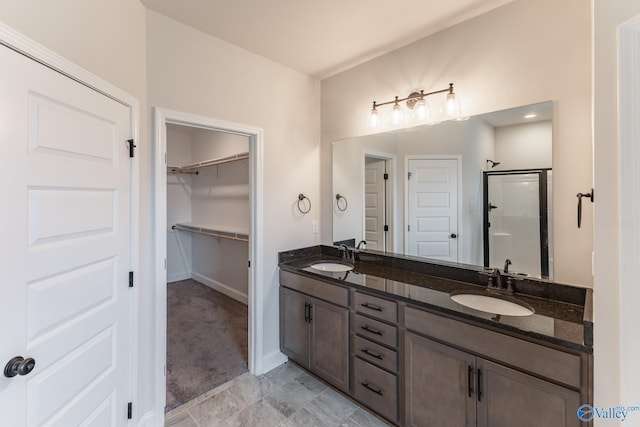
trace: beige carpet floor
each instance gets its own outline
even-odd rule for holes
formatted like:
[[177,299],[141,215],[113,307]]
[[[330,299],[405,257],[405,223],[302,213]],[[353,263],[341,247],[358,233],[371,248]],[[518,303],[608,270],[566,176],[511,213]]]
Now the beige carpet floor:
[[167,401],[166,412],[248,371],[248,331],[247,306],[228,297],[196,281],[191,279],[167,284]]

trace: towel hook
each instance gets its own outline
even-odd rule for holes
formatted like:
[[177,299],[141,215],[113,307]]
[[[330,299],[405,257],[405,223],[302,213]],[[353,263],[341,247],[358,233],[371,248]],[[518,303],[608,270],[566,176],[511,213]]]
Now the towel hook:
[[593,204],[594,200],[594,190],[593,187],[589,193],[578,193],[577,196],[578,200],[577,211],[577,225],[579,229],[581,227],[582,217],[582,199],[585,198],[589,198],[589,199]]
[[[336,199],[336,205],[337,209],[343,212],[347,210],[348,206],[348,202],[346,198],[342,195],[338,193],[335,197]],[[342,208],[340,204],[340,200],[344,200],[344,207]]]
[[[311,208],[311,203],[310,199],[306,196],[304,194],[300,193],[298,196],[297,207],[299,211],[303,214],[306,214],[310,212]],[[308,203],[308,208],[305,210],[301,208],[301,202],[305,200],[306,199]]]

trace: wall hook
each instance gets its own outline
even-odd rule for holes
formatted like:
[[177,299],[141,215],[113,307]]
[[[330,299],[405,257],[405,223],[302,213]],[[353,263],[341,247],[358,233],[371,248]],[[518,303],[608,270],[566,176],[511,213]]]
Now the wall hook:
[[578,200],[577,211],[577,225],[579,229],[581,227],[582,215],[582,199],[585,198],[589,198],[589,199],[593,204],[594,200],[594,190],[593,187],[589,193],[578,193],[577,196]]
[[[311,203],[309,198],[304,195],[305,194],[300,193],[298,196],[297,207],[299,211],[303,214],[306,214],[310,212],[311,208]],[[301,208],[301,202],[305,200],[306,199],[308,203],[308,207],[306,210]]]

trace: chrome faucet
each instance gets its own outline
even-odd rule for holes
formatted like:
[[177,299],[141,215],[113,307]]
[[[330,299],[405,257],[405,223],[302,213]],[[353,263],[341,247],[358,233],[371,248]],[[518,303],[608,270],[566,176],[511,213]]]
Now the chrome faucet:
[[[514,295],[513,284],[513,277],[509,276],[506,277],[506,285],[503,281],[505,276],[501,273],[499,269],[495,268],[485,269],[478,273],[488,277],[487,290],[491,292],[495,292],[504,293],[510,295]],[[504,273],[508,275],[508,265],[509,264],[505,263],[505,269]]]
[[505,261],[504,268],[504,273],[507,274],[509,273],[508,268],[509,270],[509,265],[513,264],[512,263],[510,259],[506,259]]

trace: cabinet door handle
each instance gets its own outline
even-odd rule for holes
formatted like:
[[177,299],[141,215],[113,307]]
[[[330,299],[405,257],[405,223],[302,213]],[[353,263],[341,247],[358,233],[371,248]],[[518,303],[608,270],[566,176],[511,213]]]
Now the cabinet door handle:
[[305,323],[310,323],[310,304],[305,302],[305,306],[304,317]]
[[362,383],[360,384],[369,390],[381,396],[383,396],[383,394],[382,390],[374,388],[367,382],[360,382]]
[[480,369],[478,369],[477,372],[477,392],[478,402],[481,402],[482,397],[481,380],[482,374]]
[[473,381],[473,367],[470,365],[468,365],[468,397],[472,397],[473,387],[472,385]]
[[313,315],[312,317],[313,310],[313,306],[310,302],[308,305],[308,323],[311,323],[313,320]]
[[383,308],[379,306],[368,303],[362,303],[361,306],[362,306],[369,309],[381,312],[383,311]]
[[381,360],[383,359],[383,356],[379,353],[374,352],[368,349],[368,348],[365,348],[361,349],[362,352],[370,356],[378,359]]
[[372,328],[367,325],[365,325],[360,328],[362,329],[373,334],[382,336],[383,335],[382,331]]

